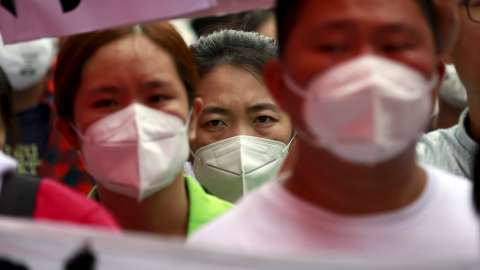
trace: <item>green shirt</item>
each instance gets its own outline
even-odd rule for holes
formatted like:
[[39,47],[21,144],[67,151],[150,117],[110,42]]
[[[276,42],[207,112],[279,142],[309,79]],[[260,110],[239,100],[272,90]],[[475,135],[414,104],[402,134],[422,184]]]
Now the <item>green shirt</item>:
[[[202,187],[193,179],[190,176],[184,175],[187,190],[189,198],[189,220],[187,236],[189,236],[202,226],[233,207],[233,204],[206,193]],[[99,201],[97,187],[95,186],[88,195],[88,197]]]

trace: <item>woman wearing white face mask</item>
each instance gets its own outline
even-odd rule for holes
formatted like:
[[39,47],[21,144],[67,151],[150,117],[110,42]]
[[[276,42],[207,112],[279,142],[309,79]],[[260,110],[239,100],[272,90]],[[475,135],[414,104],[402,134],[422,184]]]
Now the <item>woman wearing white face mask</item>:
[[292,125],[287,115],[281,110],[263,82],[262,69],[266,62],[277,57],[278,47],[274,40],[256,33],[231,30],[223,30],[203,37],[190,46],[198,67],[201,78],[199,86],[204,105],[199,115],[196,127],[196,138],[191,143],[194,160],[193,169],[196,178],[209,191],[220,198],[233,202],[237,200],[244,194],[275,178],[286,158],[294,136]]
[[55,79],[55,104],[59,116],[56,125],[72,146],[80,151],[88,172],[96,178],[98,189],[91,193],[117,217],[123,228],[183,237],[187,236],[199,227],[231,207],[228,203],[206,194],[196,182],[182,173],[182,166],[188,156],[188,138],[195,139],[195,132],[188,123],[197,121],[188,108],[201,110],[201,99],[193,99],[198,78],[194,61],[180,35],[167,23],[153,24],[115,29],[79,35],[68,38],[60,51]]

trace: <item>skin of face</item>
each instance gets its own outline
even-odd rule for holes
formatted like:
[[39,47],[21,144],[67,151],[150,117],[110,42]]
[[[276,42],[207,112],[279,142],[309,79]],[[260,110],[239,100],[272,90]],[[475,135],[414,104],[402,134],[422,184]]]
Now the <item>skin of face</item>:
[[[141,35],[129,35],[104,45],[88,59],[83,68],[81,78],[81,82],[74,99],[74,124],[80,132],[84,133],[91,124],[134,103],[138,103],[179,117],[186,123],[189,109],[186,89],[177,72],[173,59],[168,53],[146,37]],[[79,149],[80,140],[75,136],[71,136],[72,132],[65,131],[69,128],[65,120],[61,120],[57,126],[67,138],[70,144]],[[189,135],[194,137],[194,129],[189,129]]]
[[299,86],[304,87],[316,76],[338,64],[366,54],[381,56],[409,66],[423,74],[426,78],[430,78],[437,70],[442,77],[444,67],[436,53],[433,34],[426,19],[417,3],[412,0],[351,0],[323,1],[307,0],[302,7],[283,50],[283,61],[275,60],[268,62],[264,71],[265,80],[281,106],[288,111],[294,123],[305,130],[301,114],[303,105],[301,98],[286,89],[282,78],[284,73],[288,73]]
[[193,151],[195,151],[199,148],[228,138],[240,135],[246,135],[260,137],[280,141],[286,144],[290,141],[292,134],[292,125],[287,115],[280,109],[264,84],[257,78],[261,75],[255,75],[244,69],[227,65],[222,65],[205,75],[201,80],[199,85],[202,93],[203,107],[198,117],[196,129],[196,139],[190,143]]
[[[468,92],[469,96],[479,99],[480,95],[480,23],[473,22],[469,19],[466,8],[462,6],[460,18],[460,34],[452,51],[448,62],[453,62],[458,73],[462,81]],[[480,1],[478,1],[480,5]]]

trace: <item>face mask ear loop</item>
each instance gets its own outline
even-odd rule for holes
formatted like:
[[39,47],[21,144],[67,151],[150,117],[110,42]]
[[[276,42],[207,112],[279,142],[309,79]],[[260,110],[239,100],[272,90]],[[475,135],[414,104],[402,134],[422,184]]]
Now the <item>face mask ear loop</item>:
[[291,92],[300,97],[305,98],[306,98],[307,94],[307,90],[301,87],[293,80],[289,74],[285,72],[283,76],[283,80],[285,84]]
[[193,114],[193,110],[192,107],[189,111],[187,118],[186,125],[187,130],[188,130],[191,120]]
[[288,151],[291,145],[297,134],[297,130],[294,130],[293,136],[292,137],[287,145],[284,149],[283,151],[282,149],[281,155],[285,155],[288,154]]
[[[186,124],[186,129],[188,130],[191,120],[193,113],[193,109],[192,107],[189,111]],[[201,160],[192,150],[190,146],[189,147],[189,151],[192,156],[193,157],[195,161],[197,161],[201,162]]]
[[430,79],[427,84],[428,86],[428,91],[432,92],[434,87],[435,87],[439,80],[439,76],[438,71],[435,71],[431,78]]
[[78,137],[81,137],[79,138],[83,141],[86,141],[86,138],[84,136],[77,128],[72,122],[69,122],[69,124],[73,130],[74,130]]
[[189,151],[192,156],[195,160],[197,160],[201,162],[201,160],[193,151],[189,146]]

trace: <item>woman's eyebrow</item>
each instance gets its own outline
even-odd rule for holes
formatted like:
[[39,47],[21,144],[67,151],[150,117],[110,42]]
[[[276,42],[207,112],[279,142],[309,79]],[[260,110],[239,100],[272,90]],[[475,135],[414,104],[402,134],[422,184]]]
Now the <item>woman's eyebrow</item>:
[[89,94],[106,93],[113,93],[117,91],[118,90],[117,87],[113,86],[101,86],[92,89],[87,92]]
[[280,111],[279,110],[278,106],[272,103],[264,102],[266,103],[262,103],[256,104],[247,108],[247,112],[249,113],[253,113],[266,110],[271,110],[276,112]]
[[228,109],[216,106],[207,106],[202,110],[202,114],[219,114],[226,115],[230,113],[230,109],[229,111]]

